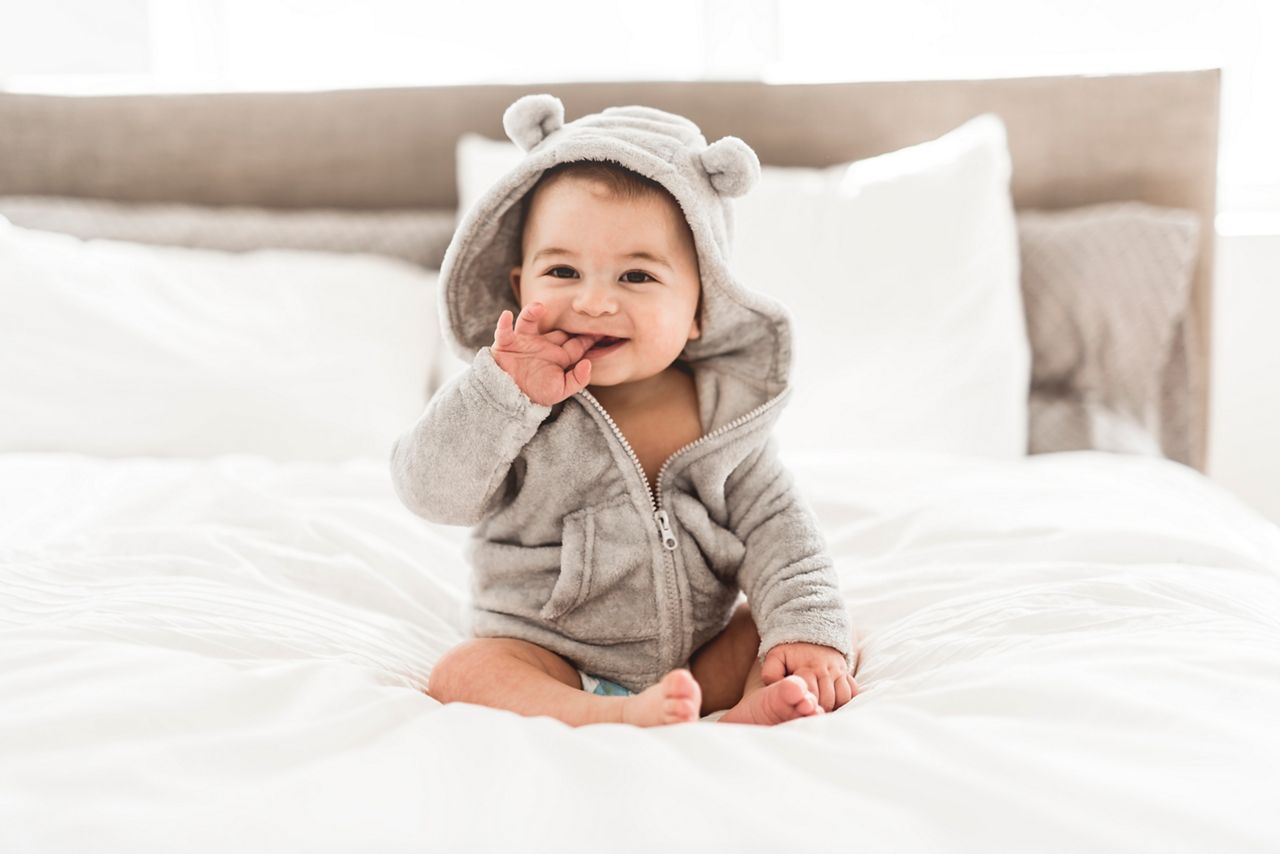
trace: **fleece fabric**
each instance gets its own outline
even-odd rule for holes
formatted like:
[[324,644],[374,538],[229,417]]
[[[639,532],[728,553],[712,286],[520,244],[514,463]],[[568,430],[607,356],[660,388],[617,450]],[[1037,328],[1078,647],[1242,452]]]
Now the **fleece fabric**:
[[[505,111],[504,127],[526,156],[465,213],[441,267],[441,319],[447,341],[470,366],[434,394],[417,421],[394,443],[390,464],[396,492],[409,509],[432,522],[472,526],[466,554],[472,568],[469,628],[472,636],[522,638],[561,654],[583,669],[639,691],[653,684],[727,626],[740,591],[745,592],[761,635],[760,659],[778,643],[804,641],[838,649],[852,667],[850,624],[817,520],[780,460],[771,430],[790,394],[791,320],[783,305],[736,282],[727,266],[732,228],[731,198],[747,192],[759,176],[759,160],[743,141],[727,136],[709,145],[696,125],[684,117],[645,106],[612,107],[565,124],[562,103],[551,95],[523,96]],[[668,457],[652,489],[627,439],[588,388],[550,407],[533,403],[493,359],[489,348],[500,312],[520,309],[509,287],[508,270],[520,262],[520,201],[546,169],[563,161],[610,160],[658,182],[676,198],[692,229],[702,281],[701,337],[688,342],[680,357],[694,376],[703,436]]]

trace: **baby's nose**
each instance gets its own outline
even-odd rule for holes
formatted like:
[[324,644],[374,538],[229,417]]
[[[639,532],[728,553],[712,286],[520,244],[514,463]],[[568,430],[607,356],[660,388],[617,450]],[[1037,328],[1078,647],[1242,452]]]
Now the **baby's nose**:
[[597,316],[601,314],[612,313],[617,310],[617,301],[610,288],[606,286],[596,286],[589,284],[582,287],[574,300],[574,309],[582,313]]

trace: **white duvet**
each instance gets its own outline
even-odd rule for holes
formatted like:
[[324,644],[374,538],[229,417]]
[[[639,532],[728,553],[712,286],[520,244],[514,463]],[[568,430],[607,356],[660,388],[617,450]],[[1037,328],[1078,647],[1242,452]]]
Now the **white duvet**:
[[1002,462],[956,457],[876,454],[792,463],[823,524],[862,643],[859,696],[837,713],[766,729],[705,722],[644,730],[609,724],[582,728],[465,704],[442,706],[423,694],[432,663],[462,636],[466,573],[460,550],[467,531],[426,524],[397,503],[384,462],[278,463],[254,455],[174,460],[45,454],[0,454],[0,852],[853,851],[1278,851],[1280,840],[1280,531],[1200,474],[1167,460],[1083,452]]

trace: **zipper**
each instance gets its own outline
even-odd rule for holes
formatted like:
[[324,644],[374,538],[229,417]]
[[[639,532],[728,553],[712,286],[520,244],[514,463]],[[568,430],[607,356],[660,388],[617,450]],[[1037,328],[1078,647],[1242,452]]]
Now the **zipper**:
[[[738,427],[776,405],[785,395],[785,391],[753,409],[675,451],[667,458],[659,469],[653,491],[648,490],[648,479],[638,458],[628,441],[605,408],[585,387],[578,393],[590,401],[602,414],[632,460],[644,484],[664,547],[669,551],[675,551],[677,542],[669,523],[668,513],[661,508],[661,484],[666,469],[678,456],[702,443]],[[657,496],[656,503],[654,497],[655,492]]]
[[654,513],[659,525],[659,529],[662,536],[663,545],[669,550],[674,550],[676,546],[676,541],[673,533],[669,526],[669,520],[665,510],[657,509]]

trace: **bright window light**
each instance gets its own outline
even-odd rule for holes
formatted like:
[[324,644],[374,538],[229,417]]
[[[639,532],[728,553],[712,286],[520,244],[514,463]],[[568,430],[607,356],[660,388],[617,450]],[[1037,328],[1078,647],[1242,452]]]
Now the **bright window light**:
[[1280,211],[1280,110],[1275,109],[1280,75],[1280,3],[1269,0],[911,0],[548,0],[537,3],[473,0],[463,3],[380,0],[0,0],[0,86],[13,91],[82,93],[275,90],[590,80],[760,79],[778,83],[1132,72],[1208,67],[1222,67],[1220,207],[1226,211]]

